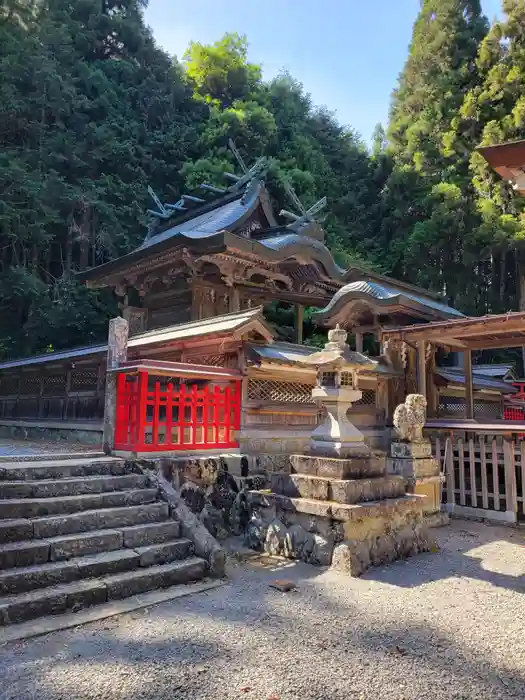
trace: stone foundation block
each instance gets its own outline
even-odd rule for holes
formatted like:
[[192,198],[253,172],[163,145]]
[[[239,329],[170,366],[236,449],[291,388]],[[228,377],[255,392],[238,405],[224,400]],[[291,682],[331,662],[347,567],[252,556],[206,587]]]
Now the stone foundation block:
[[386,457],[379,455],[353,457],[345,459],[306,455],[292,455],[290,458],[293,472],[313,476],[323,477],[333,479],[354,479],[378,476],[383,476],[386,472]]

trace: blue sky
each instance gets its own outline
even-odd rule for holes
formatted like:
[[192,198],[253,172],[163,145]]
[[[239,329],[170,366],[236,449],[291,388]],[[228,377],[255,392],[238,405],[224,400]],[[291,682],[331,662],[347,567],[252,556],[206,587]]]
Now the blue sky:
[[[326,106],[337,114],[339,121],[353,127],[368,141],[376,123],[387,121],[390,96],[406,58],[413,25],[420,5],[418,0],[217,0],[151,0],[145,16],[159,44],[169,52],[181,57],[191,40],[211,44],[229,30],[248,36],[250,60],[262,65],[264,76],[270,78],[285,68],[301,82],[317,104]],[[501,0],[482,0],[483,8],[490,20],[500,12]]]

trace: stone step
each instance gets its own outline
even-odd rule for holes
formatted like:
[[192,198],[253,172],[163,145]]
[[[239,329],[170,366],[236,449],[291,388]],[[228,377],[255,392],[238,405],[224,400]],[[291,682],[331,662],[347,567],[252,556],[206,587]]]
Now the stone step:
[[395,476],[344,480],[300,474],[288,474],[280,472],[276,472],[270,475],[272,492],[290,497],[296,497],[350,504],[404,496],[405,492],[405,483],[403,477]]
[[413,495],[355,504],[346,504],[329,501],[301,498],[296,498],[278,494],[251,491],[250,498],[252,505],[264,508],[274,508],[278,510],[305,514],[340,521],[358,520],[368,518],[389,518],[395,514],[402,516],[414,516],[422,520],[424,496]]
[[158,588],[187,583],[200,579],[205,575],[206,567],[205,561],[195,556],[187,559],[96,579],[84,580],[42,588],[25,593],[0,598],[0,624],[5,625],[24,621],[45,615],[62,613],[68,610],[76,610],[113,599],[119,599]]
[[139,566],[140,557],[135,550],[128,549],[101,553],[84,557],[79,557],[66,561],[52,562],[26,567],[18,567],[0,571],[0,595],[28,592],[33,589],[69,582],[80,579],[98,577],[129,570]]
[[0,519],[35,518],[41,516],[77,513],[82,511],[103,508],[111,508],[129,505],[147,504],[153,502],[157,496],[157,489],[153,488],[79,495],[44,498],[28,498],[0,500]]
[[[164,522],[133,526],[119,529],[96,530],[90,532],[80,533],[43,539],[9,542],[0,546],[0,570],[17,567],[25,567],[50,562],[68,560],[77,557],[118,550],[122,548],[133,549],[143,548],[144,552],[149,547],[161,546],[165,543],[171,544],[175,540],[179,540],[180,534],[180,524],[172,519]],[[172,559],[179,559],[179,556],[173,556]]]
[[29,539],[33,537],[33,523],[28,519],[8,519],[4,520],[0,520],[0,542],[5,543]]
[[83,458],[63,460],[0,463],[0,480],[6,481],[55,479],[99,475],[121,475],[128,474],[133,471],[132,466],[123,459],[106,457],[98,458]]
[[293,473],[344,480],[377,477],[386,475],[386,456],[372,454],[369,456],[345,458],[331,458],[306,455],[292,455],[290,459]]
[[143,567],[167,563],[172,561],[185,559],[193,554],[193,543],[188,538],[182,538],[174,541],[171,541],[139,547],[134,550],[140,557],[140,566]]
[[198,580],[204,576],[206,569],[206,562],[202,559],[195,556],[184,560],[149,567],[107,577],[103,581],[107,587],[108,599],[120,599],[155,589]]
[[147,487],[147,477],[139,474],[127,474],[118,476],[108,475],[101,475],[63,478],[58,480],[54,479],[21,481],[0,481],[0,499],[33,498],[45,498],[89,494],[97,494],[112,491],[121,491],[131,489],[139,489]]
[[121,528],[166,520],[169,515],[169,507],[164,501],[143,505],[89,510],[67,515],[61,515],[38,518],[31,521],[33,528],[33,536],[38,539],[53,537],[70,534],[98,530]]
[[158,544],[177,539],[180,537],[180,522],[173,520],[166,520],[163,522],[153,522],[125,527],[121,529],[123,536],[123,546],[129,548],[135,548],[154,544]]

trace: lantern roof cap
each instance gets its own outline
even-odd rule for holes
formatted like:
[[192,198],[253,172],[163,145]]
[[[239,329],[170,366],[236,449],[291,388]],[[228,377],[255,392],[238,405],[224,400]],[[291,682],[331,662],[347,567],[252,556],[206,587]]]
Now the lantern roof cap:
[[333,329],[328,332],[328,341],[323,349],[310,355],[300,362],[302,364],[325,369],[332,368],[341,369],[369,371],[376,368],[377,362],[362,353],[351,350],[347,342],[347,332],[338,325]]

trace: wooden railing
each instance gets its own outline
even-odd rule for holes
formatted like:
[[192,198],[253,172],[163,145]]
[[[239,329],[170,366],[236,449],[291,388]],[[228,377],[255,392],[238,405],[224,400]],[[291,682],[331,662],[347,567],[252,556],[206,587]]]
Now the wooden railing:
[[176,381],[167,381],[150,377],[147,371],[140,371],[135,374],[120,373],[117,378],[117,394],[115,438],[115,450],[139,453],[164,451],[225,449],[238,447],[237,433],[240,426],[241,380],[214,385],[205,380],[189,384]]
[[487,439],[483,436],[479,436],[475,439],[448,438],[444,440],[438,437],[434,443],[435,457],[440,460],[445,477],[443,489],[443,500],[448,512],[510,522],[525,519],[525,442],[502,439]]

